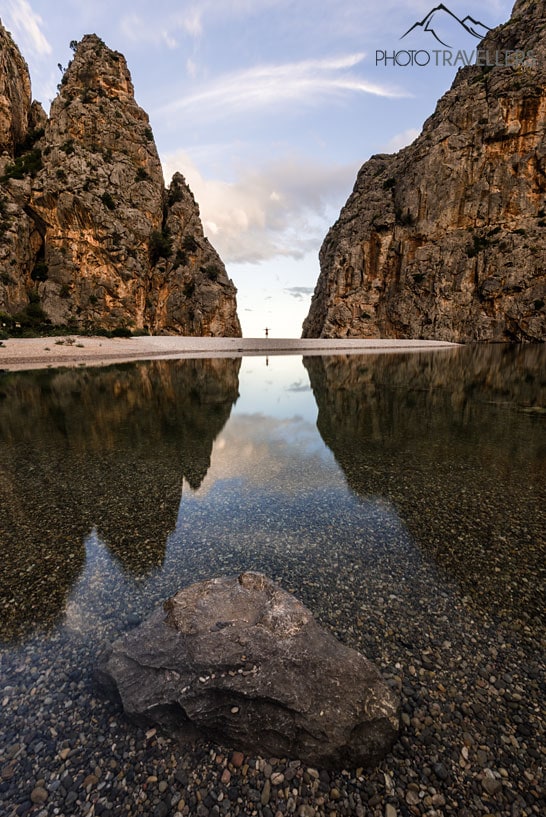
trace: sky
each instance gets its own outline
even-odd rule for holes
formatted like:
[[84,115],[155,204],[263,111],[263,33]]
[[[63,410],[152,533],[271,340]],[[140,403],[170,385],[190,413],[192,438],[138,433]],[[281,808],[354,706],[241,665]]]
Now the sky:
[[[153,0],[0,0],[0,17],[29,63],[34,97],[48,110],[61,76],[58,65],[66,65],[72,56],[69,42],[96,32],[108,46],[125,54],[133,79],[137,101],[149,114],[167,184],[175,170],[183,173],[199,204],[205,232],[221,256],[238,290],[238,311],[245,337],[262,337],[267,326],[271,337],[299,337],[319,273],[318,253],[323,240],[352,189],[360,166],[374,153],[392,153],[414,140],[455,77],[456,67],[436,65],[436,58],[421,66],[385,64],[375,52],[429,52],[445,48],[421,26],[401,39],[414,23],[422,21],[437,3],[423,0],[405,2],[364,0]],[[509,19],[513,0],[451,0],[446,5],[460,20],[470,15],[490,28]],[[480,41],[442,12],[434,31],[450,49],[472,52]]]

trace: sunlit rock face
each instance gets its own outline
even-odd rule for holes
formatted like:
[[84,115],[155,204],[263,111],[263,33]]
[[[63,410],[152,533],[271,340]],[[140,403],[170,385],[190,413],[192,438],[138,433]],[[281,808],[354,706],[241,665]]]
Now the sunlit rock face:
[[0,311],[17,316],[19,323],[49,321],[54,325],[80,329],[121,327],[161,334],[241,336],[236,309],[236,291],[216,251],[205,237],[197,205],[182,175],[176,173],[167,191],[147,114],[136,103],[131,78],[124,56],[108,48],[97,35],[87,35],[74,48],[74,57],[63,76],[48,120],[41,109],[31,108],[28,69],[5,30],[0,29],[0,37],[10,48],[0,62],[0,128],[0,146],[7,150],[0,192]]
[[443,96],[415,142],[395,155],[375,155],[361,168],[353,191],[320,251],[321,271],[303,331],[303,337],[402,337],[459,341],[543,341],[546,335],[546,37],[546,5],[544,1],[519,0],[509,22],[490,33],[479,47],[490,52],[518,49],[533,53],[533,60],[519,67],[467,67],[459,71],[450,90]]
[[23,142],[28,132],[30,119],[31,105],[31,88],[28,67],[8,32],[0,24],[0,153],[12,157],[17,146]]

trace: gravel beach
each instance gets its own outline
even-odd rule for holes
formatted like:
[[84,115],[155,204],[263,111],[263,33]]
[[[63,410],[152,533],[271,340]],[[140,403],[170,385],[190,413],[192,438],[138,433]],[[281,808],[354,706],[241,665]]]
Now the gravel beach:
[[297,354],[303,355],[388,353],[395,351],[422,351],[446,348],[456,348],[457,344],[440,341],[407,340],[307,339],[200,338],[173,336],[145,336],[129,338],[112,338],[81,336],[74,335],[65,337],[9,339],[0,343],[0,369],[12,371],[63,366],[100,365],[139,360],[181,358],[238,357],[242,355],[274,355]]

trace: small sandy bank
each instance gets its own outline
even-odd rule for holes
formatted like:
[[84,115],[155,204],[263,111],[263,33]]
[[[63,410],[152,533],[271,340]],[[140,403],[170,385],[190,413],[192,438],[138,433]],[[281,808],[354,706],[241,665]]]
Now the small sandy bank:
[[68,337],[13,339],[5,340],[0,348],[0,369],[11,370],[35,369],[64,366],[108,365],[113,363],[160,358],[235,357],[247,355],[265,356],[290,354],[303,355],[360,354],[394,352],[410,352],[448,348],[456,348],[456,344],[440,341],[411,340],[311,339],[200,338],[173,336],[146,336],[130,338],[111,338],[79,336],[75,335]]

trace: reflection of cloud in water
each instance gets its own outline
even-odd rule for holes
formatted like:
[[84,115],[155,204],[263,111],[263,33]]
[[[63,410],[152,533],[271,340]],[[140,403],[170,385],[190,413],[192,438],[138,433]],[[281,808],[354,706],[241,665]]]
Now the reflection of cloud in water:
[[353,577],[370,571],[387,573],[393,560],[412,567],[412,576],[418,569],[419,554],[392,504],[379,497],[357,497],[347,489],[344,475],[312,425],[301,418],[279,419],[253,414],[233,416],[215,442],[208,475],[195,492],[185,480],[176,529],[168,538],[165,559],[160,567],[139,578],[128,576],[94,528],[84,539],[86,562],[71,592],[65,608],[64,627],[73,637],[88,641],[131,626],[160,600],[168,597],[182,586],[202,578],[247,569],[261,570],[273,576],[281,576],[310,603],[322,585],[309,574],[309,564],[339,585],[351,584]]
[[306,384],[301,380],[293,383],[290,386],[286,387],[286,391],[291,392],[310,392],[311,388],[310,384]]
[[237,479],[249,486],[269,491],[293,493],[307,492],[324,487],[332,488],[345,486],[345,478],[318,434],[315,426],[299,417],[288,419],[278,419],[257,414],[233,415],[215,442],[211,458],[211,466],[201,486],[193,495],[199,497],[207,495],[218,482]]

